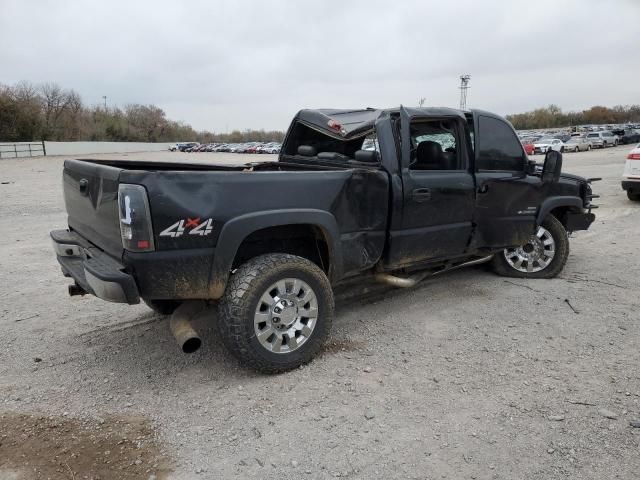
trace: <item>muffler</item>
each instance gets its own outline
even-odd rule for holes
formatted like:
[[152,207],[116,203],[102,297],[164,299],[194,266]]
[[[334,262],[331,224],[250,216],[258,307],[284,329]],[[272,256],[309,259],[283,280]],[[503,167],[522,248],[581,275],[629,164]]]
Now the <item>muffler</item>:
[[179,306],[173,313],[170,318],[169,324],[171,332],[176,340],[181,349],[185,353],[193,353],[199,349],[202,343],[198,334],[192,327],[190,322],[207,307],[205,301],[186,301]]

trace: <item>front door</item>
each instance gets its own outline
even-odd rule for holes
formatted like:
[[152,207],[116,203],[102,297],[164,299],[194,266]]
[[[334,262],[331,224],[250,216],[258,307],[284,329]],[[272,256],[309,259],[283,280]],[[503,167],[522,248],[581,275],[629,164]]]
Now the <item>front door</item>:
[[386,268],[400,268],[406,265],[449,258],[461,255],[467,250],[472,230],[472,223],[475,200],[475,182],[469,166],[465,130],[465,119],[456,115],[433,115],[419,109],[410,111],[401,108],[401,125],[403,202],[402,219],[390,232],[389,247]]
[[537,210],[543,195],[543,186],[540,177],[526,174],[528,160],[521,143],[511,125],[499,117],[486,112],[474,111],[473,117],[474,147],[475,170],[477,189],[476,211],[474,215],[476,230],[472,244],[473,248],[485,248],[492,249],[524,245],[535,231]]

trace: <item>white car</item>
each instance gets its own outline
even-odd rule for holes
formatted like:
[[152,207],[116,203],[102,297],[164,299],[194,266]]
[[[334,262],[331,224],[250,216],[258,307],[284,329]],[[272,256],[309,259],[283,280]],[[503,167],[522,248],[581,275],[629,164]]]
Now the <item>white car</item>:
[[553,150],[560,152],[564,151],[564,144],[561,140],[551,137],[543,137],[534,143],[534,153],[540,153],[544,154],[548,151]]
[[635,201],[640,201],[640,143],[628,153],[622,180],[622,187],[627,193],[628,199]]

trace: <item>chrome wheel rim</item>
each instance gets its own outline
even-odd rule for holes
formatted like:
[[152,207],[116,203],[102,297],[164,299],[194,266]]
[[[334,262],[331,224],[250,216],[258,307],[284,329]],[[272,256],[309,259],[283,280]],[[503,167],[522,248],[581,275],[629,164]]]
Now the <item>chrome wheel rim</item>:
[[302,280],[294,278],[285,278],[271,285],[261,296],[256,307],[254,318],[254,327],[255,335],[261,345],[270,352],[279,354],[290,353],[300,348],[311,336],[317,323],[318,315],[318,302],[316,294],[310,286]]
[[516,270],[525,273],[534,273],[544,270],[551,262],[555,255],[555,240],[548,230],[540,225],[535,235],[532,235],[527,243],[522,246],[515,248],[509,248],[504,250],[504,256],[508,264]]

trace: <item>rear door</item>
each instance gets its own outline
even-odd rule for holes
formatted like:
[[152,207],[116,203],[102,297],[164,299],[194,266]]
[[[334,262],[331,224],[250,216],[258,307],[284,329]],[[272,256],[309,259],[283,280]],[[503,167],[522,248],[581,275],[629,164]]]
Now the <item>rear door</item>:
[[[468,246],[472,229],[472,221],[475,199],[475,187],[474,178],[469,166],[464,130],[465,126],[464,118],[449,111],[440,113],[426,110],[409,110],[400,108],[401,172],[403,195],[401,222],[394,222],[389,234],[389,247],[386,263],[387,268],[397,268],[422,262],[454,257],[463,254]],[[428,151],[425,147],[434,147]]]
[[476,207],[474,218],[476,230],[472,244],[474,248],[499,248],[523,245],[535,231],[537,210],[542,198],[542,185],[540,177],[527,174],[527,157],[513,127],[501,117],[482,111],[473,111],[472,120],[474,152],[476,182],[477,186]]
[[77,160],[69,160],[64,163],[63,180],[63,187],[69,227],[98,247],[115,257],[121,257],[123,249],[121,238],[118,209],[118,189],[120,169],[87,161]]

